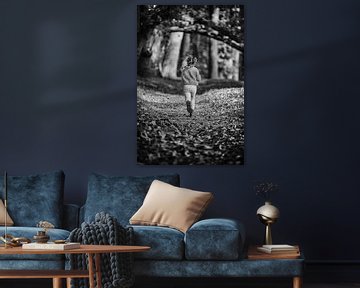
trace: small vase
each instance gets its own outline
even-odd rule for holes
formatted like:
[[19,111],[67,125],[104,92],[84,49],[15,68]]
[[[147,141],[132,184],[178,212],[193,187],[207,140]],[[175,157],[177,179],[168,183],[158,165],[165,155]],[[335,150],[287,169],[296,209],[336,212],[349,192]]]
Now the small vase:
[[47,243],[50,238],[46,233],[46,231],[38,231],[36,235],[33,236],[33,240],[34,239],[36,243]]

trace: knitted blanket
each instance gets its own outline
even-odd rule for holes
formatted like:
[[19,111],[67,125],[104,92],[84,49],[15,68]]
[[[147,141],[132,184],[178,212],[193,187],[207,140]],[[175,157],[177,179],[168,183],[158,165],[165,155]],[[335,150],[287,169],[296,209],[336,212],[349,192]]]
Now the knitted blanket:
[[[80,228],[74,229],[70,234],[69,241],[74,242],[80,242],[81,244],[114,245],[133,245],[133,231],[132,227],[125,228],[120,225],[115,218],[103,212],[96,214],[94,222],[89,223],[83,222]],[[107,254],[101,254],[101,268],[102,288],[128,288],[134,285],[133,264],[133,257],[132,253],[111,253]],[[70,261],[70,268],[78,270],[86,270],[88,261],[87,255],[79,254],[71,254],[67,256]],[[88,283],[88,279],[72,279],[71,286],[73,288],[85,288],[89,287]]]

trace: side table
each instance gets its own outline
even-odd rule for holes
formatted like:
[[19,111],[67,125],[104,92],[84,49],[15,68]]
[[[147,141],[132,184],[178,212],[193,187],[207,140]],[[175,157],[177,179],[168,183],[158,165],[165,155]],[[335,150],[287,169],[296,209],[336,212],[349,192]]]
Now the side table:
[[283,277],[292,277],[293,288],[301,288],[302,284],[302,271],[298,271],[298,269],[294,269],[294,273],[291,273],[291,268],[299,265],[299,261],[303,262],[303,257],[300,252],[295,254],[279,253],[281,254],[269,254],[257,251],[257,246],[250,246],[248,250],[247,257],[248,260],[257,261],[280,261],[284,262],[283,266],[289,268],[286,270],[290,271]]

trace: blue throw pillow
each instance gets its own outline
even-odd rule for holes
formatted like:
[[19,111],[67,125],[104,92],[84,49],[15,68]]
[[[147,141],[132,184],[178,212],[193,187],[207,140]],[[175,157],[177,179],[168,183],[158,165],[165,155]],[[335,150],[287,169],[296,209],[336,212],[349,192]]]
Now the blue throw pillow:
[[[63,171],[56,171],[47,173],[28,176],[8,176],[8,212],[15,224],[15,226],[36,227],[38,222],[44,220],[54,224],[56,228],[62,227],[64,183],[65,177]],[[3,199],[4,197],[3,185],[0,185],[0,191]],[[0,176],[0,184],[4,181],[3,176]]]
[[138,177],[134,176],[108,176],[93,173],[89,177],[87,198],[84,207],[84,219],[87,223],[93,221],[95,214],[101,212],[105,212],[115,217],[121,225],[129,225],[129,220],[136,211],[140,208],[153,180],[156,179],[176,186],[180,186],[180,178],[178,174],[170,175],[148,176],[142,176]]

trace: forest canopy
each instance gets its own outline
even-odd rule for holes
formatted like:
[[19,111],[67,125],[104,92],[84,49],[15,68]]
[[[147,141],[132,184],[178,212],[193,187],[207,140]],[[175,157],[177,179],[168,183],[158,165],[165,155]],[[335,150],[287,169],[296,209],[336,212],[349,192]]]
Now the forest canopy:
[[204,78],[213,79],[230,79],[238,81],[243,80],[244,33],[243,29],[244,19],[243,5],[138,5],[138,22],[137,29],[138,45],[137,49],[138,71],[138,76],[149,77],[153,76],[172,79],[179,79],[179,67],[186,56],[190,54],[199,59],[198,66]]

